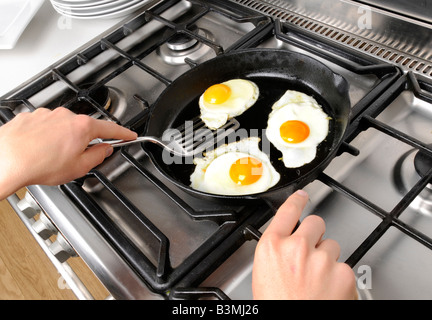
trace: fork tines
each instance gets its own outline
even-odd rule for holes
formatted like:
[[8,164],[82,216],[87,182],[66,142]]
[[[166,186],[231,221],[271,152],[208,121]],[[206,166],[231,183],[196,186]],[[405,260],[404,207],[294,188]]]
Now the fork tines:
[[220,141],[233,132],[240,126],[239,122],[235,119],[229,119],[226,124],[216,130],[210,130],[205,124],[199,116],[189,121],[177,128],[179,132],[173,137],[177,144],[187,153],[197,154],[203,152],[207,148],[213,147],[215,145]]

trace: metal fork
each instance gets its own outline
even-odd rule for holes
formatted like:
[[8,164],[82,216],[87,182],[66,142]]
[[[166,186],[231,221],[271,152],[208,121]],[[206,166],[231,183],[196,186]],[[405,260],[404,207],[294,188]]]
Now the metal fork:
[[226,124],[216,130],[209,130],[199,116],[191,120],[187,121],[179,127],[166,130],[161,138],[150,136],[141,136],[134,140],[109,140],[97,138],[89,143],[89,147],[101,143],[107,143],[115,147],[121,147],[136,143],[149,142],[154,143],[171,152],[175,155],[183,157],[187,157],[194,156],[201,153],[208,148],[213,146],[239,128],[240,126],[239,122],[233,118],[228,120]]

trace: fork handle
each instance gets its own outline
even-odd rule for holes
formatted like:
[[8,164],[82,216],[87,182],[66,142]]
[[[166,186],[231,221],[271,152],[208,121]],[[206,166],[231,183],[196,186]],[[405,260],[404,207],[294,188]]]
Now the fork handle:
[[134,140],[126,140],[102,139],[98,138],[93,140],[89,143],[88,147],[102,143],[106,143],[111,145],[113,147],[120,147],[136,143],[145,142],[150,142],[155,144],[163,148],[168,150],[176,155],[182,157],[186,155],[180,151],[173,149],[156,137],[150,136],[141,136]]
[[98,138],[91,141],[88,146],[90,146],[88,147],[102,143],[104,143],[109,144],[114,147],[120,147],[136,143],[145,142],[150,142],[155,143],[163,147],[165,147],[165,146],[160,140],[155,137],[149,136],[143,136],[133,140],[124,140],[106,139],[102,139]]
[[159,139],[157,137],[149,136],[141,136],[134,140],[126,140],[102,139],[98,138],[93,140],[89,143],[88,147],[102,143],[106,143],[109,144],[114,147],[120,147],[136,143],[145,142],[150,142],[158,145],[163,148],[168,150],[176,155],[182,157],[186,155],[180,151],[173,148],[164,143]]

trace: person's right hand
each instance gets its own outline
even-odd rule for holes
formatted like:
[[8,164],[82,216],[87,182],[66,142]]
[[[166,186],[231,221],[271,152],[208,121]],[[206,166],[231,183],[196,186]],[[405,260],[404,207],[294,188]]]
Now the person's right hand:
[[307,194],[303,191],[298,191],[290,196],[280,208],[259,241],[256,250],[254,261],[252,281],[254,299],[356,299],[357,295],[354,272],[347,264],[338,262],[340,247],[336,241],[328,239],[321,240],[326,228],[322,218],[312,215],[305,218],[295,232],[291,234],[308,200]]
[[100,163],[113,152],[113,148],[107,144],[100,144],[87,148],[90,141],[96,138],[132,140],[136,138],[138,134],[112,122],[92,118],[86,115],[78,115],[63,107],[59,107],[52,111],[44,108],[39,108],[32,112],[19,113],[14,119],[0,127],[0,199],[4,198],[21,188],[32,184],[55,185],[66,183],[84,175],[91,169]]

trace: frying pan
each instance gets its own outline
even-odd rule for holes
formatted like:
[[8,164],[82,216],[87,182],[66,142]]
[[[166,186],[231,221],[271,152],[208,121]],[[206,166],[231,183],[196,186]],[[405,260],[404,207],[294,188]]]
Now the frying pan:
[[282,154],[271,145],[270,158],[272,164],[281,176],[279,183],[265,192],[255,194],[236,196],[211,194],[195,190],[190,187],[190,176],[194,169],[194,164],[167,164],[162,155],[163,151],[160,147],[150,144],[141,144],[158,171],[174,184],[193,196],[226,204],[238,204],[255,199],[264,200],[275,210],[296,190],[305,186],[316,178],[336,154],[344,136],[350,115],[349,85],[345,79],[320,62],[305,55],[284,50],[264,49],[248,49],[220,55],[193,68],[179,77],[168,86],[152,106],[145,134],[161,137],[166,129],[175,128],[199,114],[198,98],[211,85],[232,79],[239,78],[252,80],[259,86],[260,96],[255,105],[236,118],[245,130],[255,129],[260,132],[267,127],[267,121],[272,106],[288,89],[300,91],[312,96],[320,103],[326,113],[331,117],[328,137],[317,147],[317,157],[311,162],[301,167],[293,169],[286,168],[280,159]]

